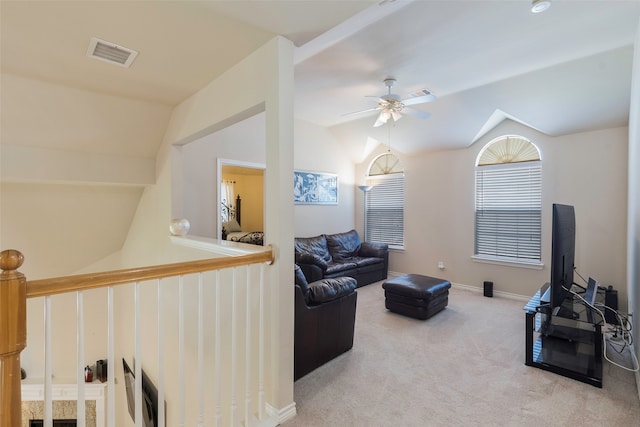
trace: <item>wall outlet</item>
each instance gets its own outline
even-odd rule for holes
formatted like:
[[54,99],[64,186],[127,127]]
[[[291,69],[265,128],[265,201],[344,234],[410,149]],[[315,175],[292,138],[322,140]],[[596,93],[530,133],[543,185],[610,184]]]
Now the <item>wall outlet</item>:
[[442,270],[445,268],[444,262],[443,261],[439,261],[438,264],[438,268]]

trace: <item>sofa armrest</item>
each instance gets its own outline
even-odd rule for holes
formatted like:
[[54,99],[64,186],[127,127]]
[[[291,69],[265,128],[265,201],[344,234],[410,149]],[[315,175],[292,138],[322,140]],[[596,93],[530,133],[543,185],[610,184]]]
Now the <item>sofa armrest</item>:
[[316,305],[335,300],[350,294],[355,290],[357,283],[355,279],[350,277],[339,277],[341,278],[327,279],[323,279],[309,284],[309,289],[308,300],[310,305]]
[[295,255],[295,260],[297,264],[311,264],[315,265],[319,267],[324,271],[326,270],[328,265],[327,261],[323,259],[323,258],[316,254],[308,253],[300,253]]
[[320,280],[324,278],[324,272],[325,270],[318,266],[314,264],[308,264],[297,262],[305,277],[308,283],[311,283],[315,281]]
[[388,257],[388,244],[384,243],[376,242],[362,242],[360,250],[358,255],[362,257],[373,257],[384,258]]

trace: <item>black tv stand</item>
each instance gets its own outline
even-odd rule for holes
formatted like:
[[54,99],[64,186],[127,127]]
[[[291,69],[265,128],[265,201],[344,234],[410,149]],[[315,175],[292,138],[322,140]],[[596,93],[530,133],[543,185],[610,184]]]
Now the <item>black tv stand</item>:
[[[549,285],[545,284],[529,301],[524,308],[526,315],[526,323],[525,364],[593,385],[602,388],[602,334],[599,316],[572,295],[568,296],[559,308],[552,311],[548,304],[540,301],[540,297]],[[604,292],[598,291],[597,300],[602,301],[604,297]]]

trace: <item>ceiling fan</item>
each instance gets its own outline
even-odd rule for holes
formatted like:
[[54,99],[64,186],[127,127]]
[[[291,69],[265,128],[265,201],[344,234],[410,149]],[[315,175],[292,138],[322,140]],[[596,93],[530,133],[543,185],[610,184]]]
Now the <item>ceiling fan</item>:
[[348,115],[368,112],[371,111],[381,111],[373,127],[378,127],[387,123],[390,118],[393,118],[394,122],[398,120],[402,117],[402,112],[422,119],[428,118],[430,114],[426,112],[412,108],[409,106],[418,104],[430,102],[437,98],[427,89],[423,89],[402,100],[399,95],[391,94],[391,89],[397,81],[393,78],[388,78],[383,81],[388,90],[388,94],[378,97],[378,104],[376,107],[345,114]]

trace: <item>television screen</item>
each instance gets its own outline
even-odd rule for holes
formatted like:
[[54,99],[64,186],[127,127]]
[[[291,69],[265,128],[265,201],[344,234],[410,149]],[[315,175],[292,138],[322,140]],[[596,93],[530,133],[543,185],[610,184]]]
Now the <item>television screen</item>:
[[[145,427],[157,427],[157,390],[142,370],[142,425]],[[128,411],[135,423],[135,374],[129,367],[123,357],[123,364],[126,394],[127,399]]]
[[575,212],[573,206],[558,204],[553,204],[551,275],[549,298],[549,302],[552,309],[561,306],[573,284],[575,249]]

